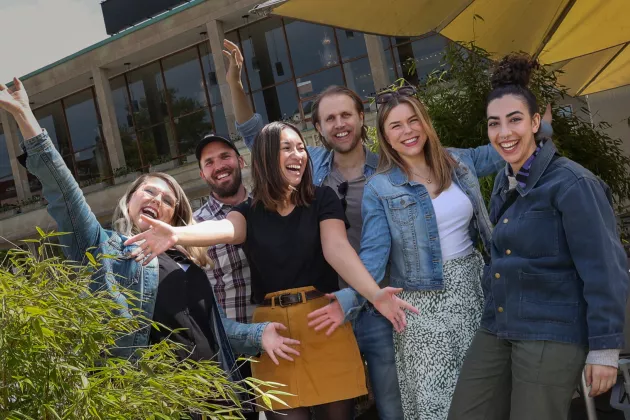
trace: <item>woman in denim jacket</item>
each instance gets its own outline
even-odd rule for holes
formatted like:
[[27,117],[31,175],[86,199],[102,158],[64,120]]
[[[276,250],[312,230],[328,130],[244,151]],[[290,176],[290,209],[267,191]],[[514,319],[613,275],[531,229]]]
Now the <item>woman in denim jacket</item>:
[[[148,319],[158,321],[169,328],[191,326],[189,330],[172,335],[171,339],[184,345],[186,349],[180,356],[201,359],[214,358],[233,380],[240,380],[232,348],[239,354],[255,355],[263,351],[281,356],[296,351],[289,346],[298,342],[279,335],[277,331],[285,328],[279,323],[240,324],[226,318],[217,304],[202,267],[208,263],[204,248],[183,247],[161,255],[146,266],[130,256],[136,246],[123,246],[127,237],[149,227],[139,219],[141,213],[174,225],[193,224],[191,207],[181,187],[171,176],[159,173],[143,175],[129,187],[114,213],[114,230],[104,229],[93,214],[75,180],[46,132],[41,129],[30,108],[27,93],[18,79],[14,79],[13,92],[0,83],[0,108],[10,113],[15,119],[25,140],[21,145],[26,155],[26,168],[41,181],[49,213],[56,222],[59,232],[71,232],[58,238],[68,259],[81,262],[86,261],[85,254],[115,256],[102,259],[100,268],[93,275],[95,289],[109,289],[114,299],[129,310],[122,311],[121,316],[128,316],[137,310]],[[132,356],[135,348],[144,347],[163,338],[165,334],[148,325],[120,339],[112,352],[116,356],[127,358]],[[139,307],[132,308],[129,301],[117,291],[121,286],[136,293]],[[180,281],[189,287],[169,287]]]
[[483,280],[485,303],[481,326],[469,349],[454,396],[449,420],[520,419],[554,420],[567,418],[572,397],[586,363],[586,382],[592,384],[591,395],[598,395],[610,389],[616,380],[619,349],[623,348],[624,316],[628,277],[626,257],[619,239],[609,189],[602,181],[577,163],[558,155],[551,139],[534,140],[540,121],[536,99],[527,86],[531,71],[537,65],[524,56],[513,56],[503,59],[494,74],[487,107],[488,133],[491,143],[507,163],[496,177],[490,205],[490,219],[495,225],[492,237],[491,268]]

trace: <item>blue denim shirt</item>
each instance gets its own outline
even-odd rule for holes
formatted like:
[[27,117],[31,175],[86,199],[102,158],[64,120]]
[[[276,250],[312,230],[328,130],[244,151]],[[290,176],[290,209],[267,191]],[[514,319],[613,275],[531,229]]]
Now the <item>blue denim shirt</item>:
[[[80,262],[86,261],[85,254],[89,252],[94,255],[109,255],[117,258],[102,258],[102,267],[93,275],[95,288],[110,290],[114,299],[124,307],[131,309],[124,297],[115,291],[121,286],[136,292],[142,314],[152,320],[157,293],[159,268],[156,258],[145,266],[128,257],[136,245],[124,246],[126,238],[111,230],[104,229],[95,217],[86,201],[80,188],[45,131],[32,139],[21,142],[21,146],[27,155],[26,165],[28,170],[39,179],[42,184],[44,197],[48,202],[47,210],[57,224],[58,232],[72,232],[66,235],[59,236],[64,252],[69,259]],[[212,319],[220,344],[219,360],[223,369],[234,374],[235,359],[231,348],[240,354],[255,355],[261,352],[262,333],[266,324],[241,324],[226,318],[220,306],[216,304]],[[132,355],[134,348],[148,346],[151,325],[145,325],[142,329],[120,339],[113,351],[115,355],[126,358]],[[123,311],[120,316],[131,316],[130,311]]]
[[[332,170],[334,152],[323,147],[319,146],[309,146],[307,148],[312,166],[313,172],[313,178],[315,185],[321,186]],[[236,128],[243,138],[246,145],[251,151],[256,137],[261,131],[264,126],[262,118],[259,114],[254,114],[254,116],[242,124],[236,123]],[[364,175],[367,179],[375,173],[378,165],[378,156],[364,147],[366,155],[366,160],[364,168]]]
[[[412,291],[443,289],[443,265],[437,223],[430,195],[422,184],[408,179],[407,175],[400,168],[396,167],[386,172],[379,173],[371,178],[366,185],[363,198],[363,229],[360,256],[363,263],[375,280],[379,283],[383,278],[388,264],[390,264],[390,285]],[[470,235],[474,242],[480,238],[486,249],[490,249],[492,228],[481,192],[478,178],[495,173],[504,167],[504,162],[499,155],[490,145],[470,149],[447,149],[457,164],[452,174],[452,179],[471,201],[474,215],[469,226]],[[348,319],[352,318],[365,301],[350,287],[335,293]]]
[[620,241],[609,188],[593,174],[578,164],[564,157],[553,158],[556,153],[555,145],[549,139],[534,161],[525,187],[517,186],[518,196],[512,205],[499,216],[500,210],[507,198],[509,182],[505,171],[500,171],[495,180],[490,206],[490,220],[495,223],[491,251],[491,265],[482,282],[485,296],[485,306],[481,326],[501,338],[557,341],[590,346],[590,350],[621,349],[625,343],[623,333],[628,282],[627,260]]

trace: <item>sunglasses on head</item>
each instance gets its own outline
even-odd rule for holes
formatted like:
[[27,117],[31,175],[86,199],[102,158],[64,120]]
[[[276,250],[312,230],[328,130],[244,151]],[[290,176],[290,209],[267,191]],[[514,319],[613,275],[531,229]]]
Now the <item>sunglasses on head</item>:
[[388,90],[378,93],[375,98],[376,105],[382,104],[386,104],[391,100],[396,97],[405,97],[414,96],[418,93],[415,87],[409,85],[405,85],[400,87],[395,90]]

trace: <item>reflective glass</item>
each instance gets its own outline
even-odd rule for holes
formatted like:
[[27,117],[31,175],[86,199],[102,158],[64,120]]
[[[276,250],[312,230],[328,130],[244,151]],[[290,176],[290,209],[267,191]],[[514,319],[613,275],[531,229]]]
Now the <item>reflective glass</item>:
[[334,85],[344,85],[342,73],[340,67],[335,67],[321,72],[309,75],[308,76],[296,79],[297,88],[301,98],[311,97],[318,94],[329,86]]
[[110,167],[105,149],[101,144],[94,147],[77,152],[74,155],[77,168],[77,173],[76,178],[81,183],[85,181],[92,181],[97,182],[104,178],[111,177],[111,172]]
[[230,136],[224,110],[223,105],[216,105],[212,107],[212,111],[214,122],[214,132],[217,134],[227,138]]
[[176,118],[174,119],[178,142],[179,155],[186,155],[193,154],[197,144],[204,135],[214,131],[210,116],[207,108],[200,111],[183,117]]
[[339,63],[333,31],[333,28],[299,21],[287,21],[286,30],[294,69],[297,76],[309,73],[320,69],[337,65]]
[[166,82],[167,90],[171,105],[171,109],[173,117],[188,114],[207,106],[207,99],[205,94],[197,48],[195,47],[166,58],[162,60],[162,65]]
[[154,63],[139,69],[134,70],[127,75],[131,97],[130,100],[137,127],[137,129],[157,124],[162,123],[168,120],[168,111],[163,83],[159,65]]
[[367,57],[348,63],[344,64],[344,71],[348,88],[353,90],[364,100],[375,94],[375,89],[370,66],[369,59]]
[[69,130],[73,145],[73,150],[77,151],[96,146],[98,144],[102,145],[103,141],[99,124],[99,118],[91,88],[64,99],[63,101]]
[[60,101],[57,101],[36,110],[34,110],[34,114],[42,128],[46,129],[55,146],[63,156],[64,155],[71,152],[62,106]]
[[300,115],[295,86],[292,81],[284,84],[260,91],[254,93],[253,95],[256,112],[261,115],[265,123],[282,120],[288,120],[295,122],[300,121]]
[[149,128],[138,133],[138,136],[143,157],[144,166],[153,165],[172,159],[179,154],[177,144],[169,124],[166,125],[161,125]]
[[[214,62],[213,55],[209,51],[209,42],[205,42],[199,46],[201,54],[201,60],[204,71],[204,76],[206,80],[206,84],[210,98],[211,104],[219,103],[222,101],[218,82],[216,68]],[[242,78],[244,82],[244,71],[242,72]],[[246,81],[244,85],[246,88]]]
[[0,124],[0,205],[5,204],[15,204],[17,201],[17,196],[11,166],[8,155],[8,151],[5,137],[2,126]]
[[272,18],[255,23],[239,30],[242,43],[242,49],[248,74],[251,89],[255,90],[282,82],[292,77],[287,48],[285,41],[281,20]]
[[367,54],[367,48],[365,42],[364,34],[360,32],[350,30],[336,29],[337,39],[343,61]]

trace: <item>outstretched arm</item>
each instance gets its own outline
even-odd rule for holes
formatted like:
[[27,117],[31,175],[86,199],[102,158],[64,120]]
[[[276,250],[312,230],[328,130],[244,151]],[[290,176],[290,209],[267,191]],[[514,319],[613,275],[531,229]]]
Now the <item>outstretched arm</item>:
[[229,65],[226,77],[228,85],[230,89],[237,124],[242,124],[252,118],[254,114],[249,100],[244,90],[241,79],[241,75],[243,63],[243,56],[237,45],[226,39],[224,45],[223,55],[229,59]]

